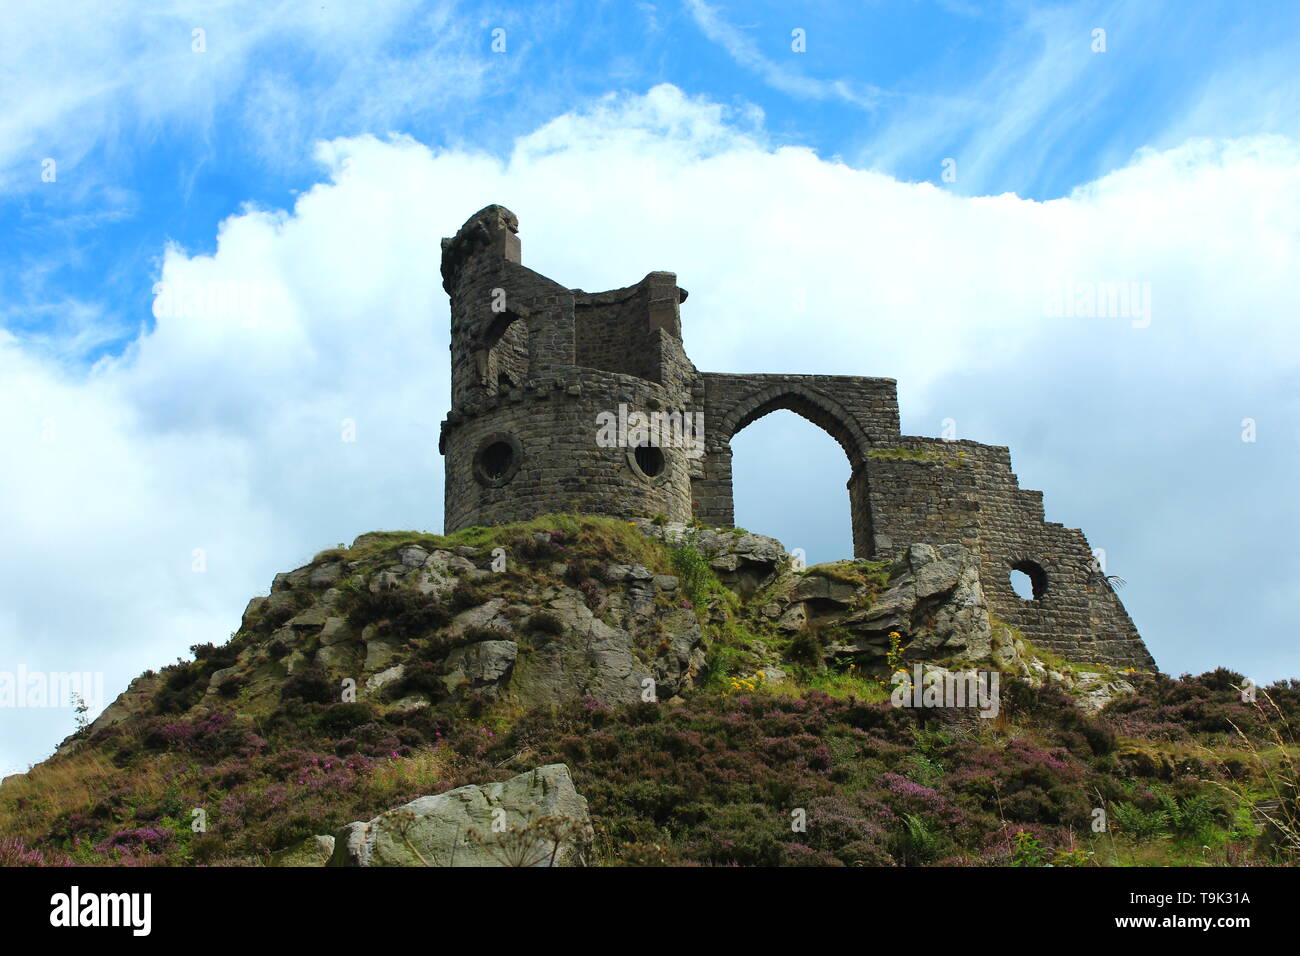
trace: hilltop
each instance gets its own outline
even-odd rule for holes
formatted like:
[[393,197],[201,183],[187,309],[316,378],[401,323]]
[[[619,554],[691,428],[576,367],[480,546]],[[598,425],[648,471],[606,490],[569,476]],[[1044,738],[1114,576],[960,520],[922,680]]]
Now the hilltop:
[[[572,843],[554,861],[602,864],[1008,865],[1261,864],[1293,861],[1297,850],[1295,742],[1290,730],[1300,710],[1300,685],[1288,680],[1244,700],[1242,676],[1223,669],[1192,678],[1095,665],[1042,650],[988,610],[976,558],[960,545],[912,547],[896,562],[849,561],[795,568],[778,541],[744,531],[552,514],[531,521],[443,536],[410,532],[372,532],[275,578],[269,594],[253,598],[229,641],[195,646],[192,658],[140,676],[96,721],[67,739],[52,758],[0,786],[0,864],[254,865],[323,863],[339,834],[375,833],[363,823],[397,807],[461,787],[489,808],[511,796],[582,820],[555,839]],[[994,698],[918,707],[924,687],[991,686]],[[901,671],[923,686],[901,690],[891,676]],[[405,812],[444,812],[441,797]]]

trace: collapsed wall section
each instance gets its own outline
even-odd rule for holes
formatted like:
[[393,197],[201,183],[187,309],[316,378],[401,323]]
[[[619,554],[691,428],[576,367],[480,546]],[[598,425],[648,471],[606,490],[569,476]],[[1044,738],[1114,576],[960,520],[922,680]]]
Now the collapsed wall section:
[[[866,464],[850,482],[852,495],[867,502],[854,513],[864,515],[863,527],[855,526],[855,543],[862,540],[873,558],[895,557],[910,543],[963,543],[979,556],[982,584],[992,611],[1039,646],[1073,660],[1147,669],[1155,665],[1123,606],[1096,561],[1084,533],[1044,519],[1042,492],[1020,489],[1006,447],[919,437],[905,437],[870,450]],[[1013,570],[1024,572],[1033,584],[1033,598],[1022,598],[1014,591],[1009,578]]]

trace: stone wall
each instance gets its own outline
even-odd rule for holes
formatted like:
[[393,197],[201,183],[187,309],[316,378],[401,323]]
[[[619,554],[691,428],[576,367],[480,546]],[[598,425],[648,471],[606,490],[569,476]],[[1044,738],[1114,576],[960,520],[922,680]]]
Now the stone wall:
[[659,472],[647,473],[629,447],[601,447],[597,442],[599,414],[617,414],[620,406],[647,413],[687,410],[697,373],[681,346],[677,305],[684,296],[671,273],[652,273],[633,287],[593,295],[563,287],[523,266],[514,217],[499,207],[489,207],[472,218],[453,240],[444,240],[443,277],[452,302],[452,408],[442,427],[439,447],[445,458],[445,529],[449,532],[472,525],[505,523],[561,511],[622,515],[662,515],[674,521],[690,518],[690,461],[683,449],[663,448]]
[[[903,437],[869,451],[866,467],[856,471],[850,482],[851,497],[868,503],[854,512],[866,516],[863,524],[854,527],[855,549],[865,556],[894,558],[913,543],[966,545],[979,557],[986,596],[993,613],[1018,629],[1039,646],[1072,659],[1146,668],[1154,664],[1120,600],[1095,564],[1090,545],[1081,531],[1044,520],[1042,492],[1020,489],[1006,447],[919,437]],[[1016,594],[1009,581],[1012,570],[1023,570],[1035,584],[1035,596],[1027,601]]]
[[[847,485],[856,557],[890,559],[912,544],[963,545],[977,556],[993,612],[1041,646],[1076,660],[1145,667],[1154,664],[1107,579],[1095,569],[1089,544],[1080,531],[1044,520],[1041,492],[1020,489],[1006,447],[901,435],[895,380],[852,376],[699,373],[686,355],[681,341],[680,304],[687,298],[672,272],[653,272],[631,287],[597,293],[568,289],[523,266],[516,218],[502,207],[490,206],[474,216],[444,246],[442,273],[452,307],[452,407],[439,438],[446,466],[445,529],[449,532],[472,525],[505,523],[557,511],[701,521],[710,526],[734,526],[730,441],[754,420],[780,409],[793,411],[827,431],[842,446],[853,472]],[[645,463],[630,447],[599,447],[596,416],[620,409],[704,414],[703,455],[661,446],[662,457]],[[1012,569],[1024,570],[1037,584],[1034,599],[1020,599],[1009,585]]]
[[635,286],[591,295],[575,289],[575,363],[582,367],[630,374],[655,382],[664,382],[663,344],[680,340],[679,304],[687,298],[687,293],[676,286],[676,276],[671,273],[652,273]]

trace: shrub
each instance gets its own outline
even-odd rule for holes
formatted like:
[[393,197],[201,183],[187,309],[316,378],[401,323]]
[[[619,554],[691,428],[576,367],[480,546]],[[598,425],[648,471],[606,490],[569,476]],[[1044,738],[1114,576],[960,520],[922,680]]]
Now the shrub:
[[319,703],[326,704],[334,702],[338,696],[338,690],[320,665],[312,665],[289,677],[282,686],[281,699],[285,701],[298,700],[309,703]]
[[385,688],[388,700],[396,700],[408,695],[416,693],[425,694],[437,700],[445,698],[448,692],[443,677],[446,670],[443,666],[424,660],[407,663],[402,677]]
[[[451,608],[414,590],[398,588],[376,592],[362,591],[352,594],[347,615],[348,624],[358,631],[372,624],[377,625],[386,632],[406,638],[421,636],[446,625],[451,620]],[[451,604],[455,606],[455,590]]]
[[1166,836],[1169,828],[1169,818],[1164,809],[1144,810],[1133,803],[1119,803],[1112,808],[1112,820],[1118,828],[1140,841]]
[[489,600],[488,596],[479,588],[466,582],[460,582],[452,589],[449,599],[449,607],[453,614],[481,606]]
[[240,675],[230,675],[224,679],[218,684],[216,689],[218,694],[222,697],[229,700],[237,697],[239,692],[246,684],[246,678]]
[[374,716],[373,710],[369,704],[361,702],[345,702],[334,704],[324,711],[316,721],[321,730],[332,736],[344,734],[373,720]]
[[685,594],[695,607],[705,603],[710,592],[716,584],[716,578],[707,557],[696,548],[689,538],[686,542],[672,548],[669,553],[670,561]]

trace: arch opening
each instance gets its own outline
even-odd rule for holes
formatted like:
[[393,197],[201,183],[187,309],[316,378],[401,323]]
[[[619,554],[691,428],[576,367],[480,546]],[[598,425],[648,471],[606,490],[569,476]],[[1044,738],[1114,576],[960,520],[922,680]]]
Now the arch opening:
[[529,347],[527,322],[514,312],[503,312],[495,318],[484,335],[484,343],[487,349],[486,366],[483,373],[484,384],[491,391],[509,390],[520,386],[526,381],[529,370]]
[[753,415],[733,432],[730,443],[732,494],[736,526],[778,538],[791,553],[800,548],[808,565],[851,557],[854,553],[850,500],[846,487],[852,471],[847,455],[828,430],[793,409],[773,406],[760,415]]

